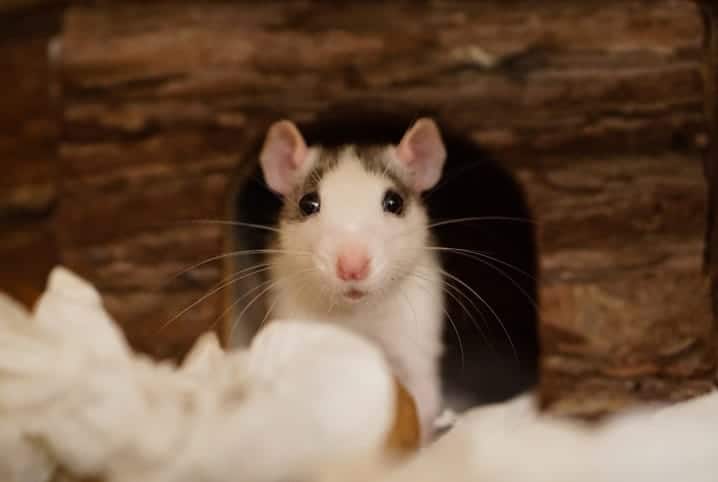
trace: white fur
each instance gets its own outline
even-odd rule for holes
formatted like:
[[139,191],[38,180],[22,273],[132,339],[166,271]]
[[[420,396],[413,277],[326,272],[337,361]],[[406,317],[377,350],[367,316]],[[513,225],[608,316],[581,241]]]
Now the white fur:
[[[280,226],[279,247],[284,250],[310,252],[312,256],[290,253],[273,256],[272,276],[277,283],[270,295],[271,318],[301,318],[339,324],[365,336],[380,345],[399,379],[413,396],[417,404],[424,438],[430,436],[430,428],[441,407],[441,395],[438,364],[442,349],[441,336],[443,317],[443,302],[440,272],[437,258],[425,248],[428,238],[427,217],[424,207],[415,202],[408,205],[404,216],[400,217],[382,211],[382,201],[385,191],[393,185],[390,178],[380,173],[367,172],[350,147],[341,153],[338,165],[326,174],[319,184],[320,212],[300,222],[282,222]],[[357,282],[343,282],[335,274],[336,253],[346,241],[364,243],[371,259],[371,270],[367,279]],[[368,293],[361,301],[353,302],[343,296],[349,286]]]

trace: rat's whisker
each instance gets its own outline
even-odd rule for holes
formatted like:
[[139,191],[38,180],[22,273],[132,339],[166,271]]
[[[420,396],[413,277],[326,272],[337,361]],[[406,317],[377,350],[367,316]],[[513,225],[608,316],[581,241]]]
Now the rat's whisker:
[[197,300],[173,316],[159,327],[158,332],[161,331],[196,306],[223,289],[243,279],[270,270],[269,264],[265,264],[255,265],[249,268],[242,270],[223,280],[214,287],[208,292]]
[[[276,297],[267,310],[264,317],[259,324],[257,330],[261,329],[261,328],[267,321],[270,317],[272,312],[278,303],[280,299],[279,297]],[[299,294],[300,295],[305,292],[306,285],[300,285],[300,289]],[[302,272],[298,274],[304,274],[304,270]],[[237,321],[241,318],[241,313],[240,315]]]
[[[491,260],[505,264],[518,270],[522,273],[530,276],[522,270],[491,256],[469,250],[464,250],[449,248],[433,247],[429,247],[425,249],[440,251],[445,251],[465,256],[471,259],[473,259],[489,267],[497,272],[511,283],[514,287],[518,289],[522,294],[537,311],[538,309],[537,304],[533,297],[515,280],[505,271],[489,262],[488,260]],[[479,256],[484,256],[488,259],[483,259]],[[531,275],[531,279],[536,280]]]
[[[418,353],[429,354],[430,348],[425,343],[421,343],[420,337],[416,336],[418,332],[415,333],[405,332],[406,340],[414,346]],[[409,298],[403,290],[397,291],[402,297],[412,313],[415,326],[418,322],[418,316],[416,311]],[[400,270],[391,270],[390,275],[402,273]],[[379,291],[383,295],[387,293],[388,289],[386,287]],[[427,293],[431,294],[430,290],[426,287],[422,287]],[[412,274],[407,272],[406,275],[400,275],[403,276],[409,276]]]
[[[398,292],[401,294],[403,299],[409,308],[412,313],[414,320],[415,326],[418,322],[418,320],[416,312],[414,308],[411,304],[409,299],[403,291]],[[406,333],[407,340],[411,342],[415,346],[418,351],[423,349],[422,345],[418,342],[416,337],[408,333]],[[384,291],[386,290],[381,290]]]
[[456,224],[461,224],[475,222],[482,222],[501,221],[532,224],[539,224],[534,220],[529,218],[525,218],[505,216],[479,216],[475,217],[468,217],[445,219],[434,222],[425,226],[414,227],[402,230],[390,238],[391,240],[417,232],[426,229],[432,230],[432,228]]
[[[462,301],[452,292],[447,288],[452,288],[460,294],[466,296],[458,289],[443,279],[439,279],[441,290],[457,302],[464,311],[484,340],[490,347],[491,345],[480,324],[475,320],[470,311]],[[422,271],[418,270],[400,270],[396,269],[392,273],[401,277],[408,276],[429,284],[434,282],[428,273],[424,275]],[[462,368],[464,365],[465,354],[464,354],[463,343],[459,334],[458,327],[442,302],[442,310],[451,324],[454,331],[457,336],[462,360]],[[417,285],[431,295],[428,286],[422,284]],[[474,307],[481,317],[484,322],[486,322],[481,311],[480,312],[474,303]],[[474,301],[467,297],[470,302]]]
[[538,224],[535,220],[528,218],[505,216],[478,216],[476,217],[469,217],[455,218],[437,221],[432,223],[427,226],[428,229],[448,225],[465,223],[470,222],[500,221],[514,222],[532,224]]
[[221,260],[229,257],[253,255],[258,254],[279,254],[306,255],[311,255],[311,253],[307,251],[301,251],[277,249],[251,249],[249,250],[238,250],[225,253],[208,258],[200,262],[194,264],[182,270],[174,275],[171,279],[173,280],[197,268],[212,262]]
[[194,220],[182,221],[186,223],[197,224],[206,224],[225,225],[250,228],[269,231],[278,233],[282,232],[278,229],[267,225],[252,223],[245,222],[224,220],[202,219],[196,219]]
[[[459,347],[460,352],[462,371],[465,367],[465,354],[463,344],[458,328],[453,319],[446,308],[442,306],[442,310],[446,316],[450,324],[457,339]],[[406,275],[412,276],[421,281],[429,282],[428,278],[426,278],[419,276],[414,273],[409,273]],[[421,284],[418,285],[426,292],[430,292],[429,291],[428,287]]]
[[[489,347],[495,349],[491,343],[487,335],[479,322],[474,317],[471,311],[464,303],[459,296],[460,296],[467,300],[472,306],[476,313],[478,313],[484,323],[487,324],[487,321],[483,313],[469,296],[465,294],[462,290],[445,279],[441,279],[442,291],[452,298],[462,309]],[[429,278],[424,278],[418,273],[414,273],[412,276],[429,281]]]
[[471,258],[483,258],[488,259],[512,269],[518,273],[535,282],[537,281],[536,277],[516,266],[482,251],[474,250],[463,248],[455,248],[440,246],[429,246],[424,249],[429,250],[447,252],[465,255]]
[[458,277],[453,275],[442,269],[441,271],[443,275],[448,277],[454,280],[465,288],[487,307],[487,308],[498,322],[504,332],[516,358],[518,361],[518,353],[511,337],[504,323],[488,302],[482,297],[470,286]]
[[[211,326],[212,328],[232,310],[244,299],[254,293],[269,285],[275,283],[271,278],[260,283],[248,290],[236,299],[224,310],[220,314],[214,321]],[[231,331],[229,332],[233,332],[236,327],[236,323],[233,322]]]
[[[309,268],[275,280],[270,280],[268,284],[264,284],[264,288],[255,296],[250,301],[242,310],[232,324],[232,332],[240,322],[243,315],[260,297],[281,283],[312,271],[313,269]],[[213,324],[214,325],[222,318],[226,315],[228,311],[234,308],[246,295],[256,291],[256,288],[241,297],[230,305]],[[261,329],[261,323],[257,330]]]

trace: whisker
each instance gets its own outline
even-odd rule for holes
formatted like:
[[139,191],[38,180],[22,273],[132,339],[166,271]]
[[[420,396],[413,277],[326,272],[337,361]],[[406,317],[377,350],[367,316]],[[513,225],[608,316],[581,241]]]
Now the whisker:
[[[465,353],[462,340],[458,328],[453,319],[446,308],[442,306],[442,310],[446,316],[449,321],[455,335],[457,339],[459,346],[461,361],[462,370],[465,369]],[[414,273],[409,273],[408,276],[413,276],[417,279],[429,282],[430,280],[427,278],[423,278],[419,276]],[[418,285],[427,292],[428,292],[428,288],[422,285]],[[471,318],[470,313],[469,316]]]
[[[244,299],[248,296],[269,285],[273,285],[275,281],[271,279],[262,282],[258,284],[244,293],[235,300],[224,310],[220,314],[214,321],[211,325],[212,328],[214,328],[218,322],[222,319]],[[229,333],[233,332],[236,326],[236,322],[232,322],[232,328]]]
[[537,311],[538,309],[537,304],[532,296],[517,282],[507,273],[500,268],[492,264],[485,259],[482,259],[478,256],[484,256],[489,259],[515,268],[535,281],[534,277],[529,275],[518,268],[515,267],[509,263],[506,263],[497,258],[477,252],[468,252],[471,250],[458,250],[451,248],[447,248],[429,247],[430,250],[443,251],[451,252],[465,256],[475,260],[489,267],[497,272],[511,283],[514,287],[518,289],[522,294]]
[[236,273],[222,281],[207,293],[173,316],[159,327],[158,332],[162,331],[168,326],[193,308],[201,303],[213,295],[232,284],[243,279],[266,271],[270,269],[268,264],[264,264],[260,265],[256,265]]
[[475,256],[489,259],[512,269],[522,275],[535,282],[537,281],[536,277],[522,269],[512,264],[481,251],[462,248],[455,248],[440,246],[429,246],[424,249],[439,251],[444,251],[459,254],[464,254],[470,257]]
[[[278,303],[280,298],[276,296],[276,298],[269,307],[265,314],[265,315],[259,324],[257,330],[259,330],[269,318],[272,312]],[[298,295],[300,296],[305,293],[306,285],[302,285],[299,289]]]
[[468,222],[499,221],[520,222],[520,223],[537,224],[536,221],[529,218],[525,218],[505,216],[479,216],[477,217],[467,217],[448,219],[432,223],[427,226],[429,229],[446,225],[457,224]]
[[233,251],[214,256],[192,265],[175,274],[171,279],[173,280],[197,268],[212,262],[235,256],[239,256],[259,254],[283,254],[304,255],[308,256],[312,254],[307,251],[298,251],[278,249],[253,249],[249,250],[241,250]]
[[269,317],[270,317],[271,313],[279,301],[279,297],[277,297],[271,304],[260,322],[258,326],[258,331],[262,327]]
[[[488,346],[495,350],[495,348],[484,331],[480,324],[472,315],[471,311],[455,293],[463,297],[471,304],[473,309],[478,313],[484,323],[487,323],[483,313],[469,296],[464,293],[463,291],[446,280],[442,279],[441,282],[443,291],[453,299],[462,309],[484,340]],[[423,278],[415,272],[412,275],[430,282],[429,278]]]
[[458,224],[472,222],[495,221],[502,221],[524,223],[537,225],[538,223],[534,219],[527,218],[504,216],[480,216],[476,217],[466,217],[441,220],[429,224],[425,227],[421,226],[405,229],[390,238],[391,240],[425,229],[430,229],[447,225]]
[[447,309],[443,308],[444,313],[445,313],[454,333],[455,333],[459,346],[461,361],[461,367],[463,371],[465,368],[465,353],[462,341],[457,327],[453,319],[449,313]]
[[518,353],[508,331],[498,315],[495,311],[486,300],[482,297],[472,288],[466,283],[458,277],[453,275],[442,269],[441,268],[442,275],[449,277],[459,283],[467,289],[479,300],[487,307],[494,317],[499,323],[507,338],[514,354],[515,357],[518,361]]
[[[236,328],[245,312],[264,294],[282,282],[284,282],[294,278],[297,276],[305,274],[313,270],[309,268],[286,276],[277,280],[270,280],[269,284],[264,287],[242,310],[238,316],[234,321],[232,325],[232,332]],[[246,295],[256,291],[256,288],[241,297],[230,305],[220,316],[213,324],[214,325],[222,318],[226,315],[228,311],[236,306]],[[257,329],[261,329],[261,324]]]
[[180,221],[181,222],[193,224],[206,224],[227,225],[239,227],[244,227],[257,229],[280,233],[281,231],[277,228],[265,225],[260,224],[237,221],[222,220],[204,219],[194,219],[196,220]]

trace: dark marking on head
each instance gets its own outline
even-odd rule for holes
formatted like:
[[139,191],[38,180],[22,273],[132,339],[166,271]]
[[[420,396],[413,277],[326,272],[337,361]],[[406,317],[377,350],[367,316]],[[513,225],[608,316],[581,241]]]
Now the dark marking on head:
[[397,172],[388,165],[389,160],[386,157],[386,146],[353,146],[359,160],[365,168],[367,172],[374,173],[387,177],[393,184],[395,189],[407,202],[419,199],[412,190],[398,174]]
[[[281,212],[281,216],[284,220],[297,222],[306,219],[299,207],[299,201],[304,194],[319,190],[319,185],[326,174],[338,166],[340,156],[344,150],[350,147],[354,150],[356,157],[367,172],[385,177],[390,180],[394,188],[405,200],[407,207],[414,202],[421,199],[388,164],[386,153],[387,146],[381,145],[367,145],[353,146],[344,145],[328,147],[320,146],[319,156],[311,170],[293,192],[285,198],[284,205]],[[377,208],[381,210],[381,205]]]

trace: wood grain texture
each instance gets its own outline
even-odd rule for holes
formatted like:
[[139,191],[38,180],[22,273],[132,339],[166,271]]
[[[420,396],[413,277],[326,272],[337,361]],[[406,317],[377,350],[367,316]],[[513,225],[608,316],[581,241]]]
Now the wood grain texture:
[[557,0],[549,2],[449,2],[356,2],[348,6],[325,2],[144,3],[116,2],[70,8],[65,18],[61,60],[64,102],[61,159],[63,171],[58,238],[65,261],[100,286],[113,313],[122,321],[133,344],[160,357],[184,351],[199,332],[212,325],[223,310],[221,295],[203,301],[158,337],[156,328],[223,277],[220,266],[212,263],[162,286],[174,271],[223,250],[223,226],[185,224],[190,218],[226,219],[231,187],[250,147],[270,121],[284,115],[304,121],[329,104],[359,99],[385,107],[404,102],[438,111],[442,119],[484,144],[523,180],[537,219],[542,258],[541,295],[544,348],[542,391],[545,404],[563,412],[595,414],[643,399],[676,399],[707,390],[715,356],[706,282],[701,269],[707,200],[698,154],[706,142],[703,118],[701,19],[696,5],[679,0],[584,1]]
[[42,8],[19,8],[0,16],[0,102],[0,188],[0,291],[4,291],[28,305],[32,304],[44,288],[46,276],[58,259],[51,223],[53,207],[56,201],[57,166],[56,162],[60,120],[59,111],[52,95],[52,75],[48,59],[48,44],[60,30],[61,7],[59,1],[55,5]]
[[[707,207],[705,245],[705,267],[712,283],[711,287],[712,309],[716,328],[718,332],[718,5],[714,2],[705,0],[699,2],[704,25],[704,56],[705,60],[703,70],[705,91],[704,106],[709,142],[703,159],[704,163],[704,173],[707,183]],[[716,340],[716,351],[718,351],[718,338]],[[718,381],[718,372],[715,379]]]
[[[437,107],[442,114],[489,145],[527,161],[527,152],[583,152],[629,148],[658,150],[678,144],[692,144],[701,123],[701,94],[698,64],[701,24],[694,5],[679,0],[654,2],[519,2],[512,8],[502,7],[500,2],[438,2],[417,8],[414,2],[358,2],[347,16],[346,6],[321,2],[283,2],[215,4],[211,7],[168,3],[140,7],[130,4],[101,8],[74,8],[68,16],[64,44],[65,86],[70,96],[83,98],[66,110],[73,139],[103,129],[107,137],[145,137],[166,127],[198,124],[208,129],[241,128],[249,120],[289,113],[297,117],[308,116],[331,100],[372,97],[375,102],[407,101]],[[108,104],[106,95],[122,101]]]
[[702,271],[706,204],[706,190],[699,159],[675,155],[583,160],[553,168],[520,171],[536,214],[541,236],[541,307],[543,350],[541,391],[544,403],[559,412],[594,415],[614,410],[635,400],[680,399],[710,390],[715,362],[715,330],[709,302],[709,283]]

